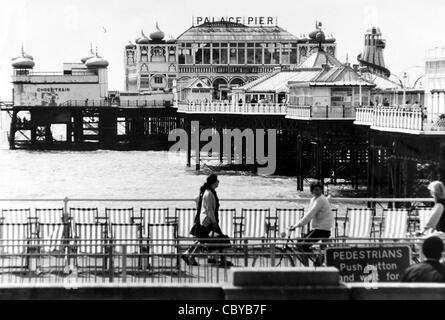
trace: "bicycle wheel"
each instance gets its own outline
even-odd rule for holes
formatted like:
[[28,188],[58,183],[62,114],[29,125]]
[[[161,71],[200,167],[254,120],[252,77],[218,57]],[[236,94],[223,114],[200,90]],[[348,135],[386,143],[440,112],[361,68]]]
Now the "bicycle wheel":
[[285,262],[287,261],[289,265],[293,267],[295,266],[295,262],[291,254],[292,250],[289,248],[281,248],[277,247],[276,250],[279,251],[275,256],[275,267],[286,266]]

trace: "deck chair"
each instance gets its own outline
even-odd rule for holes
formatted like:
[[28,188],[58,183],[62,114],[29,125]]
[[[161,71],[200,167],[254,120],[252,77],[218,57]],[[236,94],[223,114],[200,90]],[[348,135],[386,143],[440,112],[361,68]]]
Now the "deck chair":
[[35,209],[36,216],[38,223],[38,237],[41,242],[41,248],[43,252],[48,252],[59,251],[63,249],[63,245],[62,241],[67,231],[67,219],[64,218],[64,208],[58,209]]
[[85,223],[83,224],[105,223],[106,221],[106,217],[104,214],[100,214],[97,208],[70,208],[69,213],[69,218],[71,221],[75,221],[78,225],[79,224]]
[[108,220],[111,224],[131,224],[132,220],[134,216],[134,209],[132,208],[106,208],[105,211],[105,215]]
[[234,225],[234,218],[236,214],[236,209],[219,209],[219,224],[222,232],[226,235],[232,238],[234,237],[234,233],[236,233],[236,228]]
[[[277,237],[281,236],[282,233],[288,233],[288,229],[293,225],[297,224],[304,216],[304,209],[295,208],[289,209],[283,209],[277,208],[276,213],[278,220]],[[304,230],[300,228],[297,228],[294,233],[296,238],[300,238],[303,236]]]
[[32,231],[36,231],[35,222],[33,227],[30,222],[31,210],[29,209],[2,209],[0,217],[0,254],[0,269],[23,271],[27,269],[29,262],[29,254]]
[[140,270],[142,265],[142,257],[141,253],[143,252],[142,239],[142,225],[135,223],[128,223],[124,224],[118,223],[112,223],[111,228],[110,241],[112,245],[111,249],[113,250],[113,265],[116,270],[124,267],[124,246],[125,248],[125,265],[127,270],[132,271]]
[[1,228],[0,232],[2,243],[2,252],[8,254],[22,254],[27,252],[27,246],[32,236],[32,233],[36,234],[36,227],[31,226],[32,221],[31,220],[31,209],[2,209],[0,218]]
[[75,248],[78,255],[101,255],[105,254],[105,247],[108,236],[109,223],[107,217],[103,214],[99,213],[97,208],[70,208],[70,217],[73,232],[73,236],[75,243]]
[[149,264],[151,269],[161,271],[165,270],[178,269],[180,265],[179,260],[177,236],[178,225],[173,223],[173,224],[147,224]]
[[133,223],[137,223],[142,225],[142,233],[143,237],[148,237],[146,227],[149,224],[161,224],[165,223],[166,217],[169,216],[169,208],[141,208],[138,213],[134,213],[133,218]]
[[381,228],[381,234],[380,238],[385,239],[389,239],[406,238],[407,233],[408,229],[408,221],[409,209],[385,209],[383,212],[383,220]]
[[344,228],[342,237],[347,238],[369,238],[371,237],[373,218],[375,213],[374,209],[364,208],[348,208],[346,214],[344,224]]
[[270,224],[271,216],[270,209],[243,209],[241,214],[244,219],[245,224],[244,229],[242,236],[248,238],[264,238],[267,236],[266,227],[267,224]]
[[196,215],[196,208],[176,208],[175,211],[175,216],[173,217],[168,217],[166,222],[171,223],[177,223],[178,225],[178,237],[181,238],[191,238],[190,231],[194,224],[194,220]]
[[418,231],[423,231],[430,219],[432,215],[432,208],[417,208],[417,213],[419,221],[419,227]]

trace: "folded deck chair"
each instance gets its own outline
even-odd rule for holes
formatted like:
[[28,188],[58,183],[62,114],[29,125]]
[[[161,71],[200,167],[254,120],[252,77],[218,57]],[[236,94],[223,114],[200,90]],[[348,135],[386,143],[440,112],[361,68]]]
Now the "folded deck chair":
[[63,249],[63,245],[62,241],[67,230],[68,221],[64,217],[64,212],[63,208],[58,209],[35,209],[36,216],[38,223],[38,236],[41,246],[42,252],[49,252],[58,251]]
[[[295,225],[303,218],[304,214],[304,209],[300,208],[284,209],[277,208],[276,211],[278,222],[278,227],[277,238],[284,234],[288,235],[288,231],[291,226]],[[294,238],[301,238],[305,231],[301,228],[297,228],[294,232],[292,236]]]
[[406,238],[407,235],[409,210],[405,209],[385,209],[383,212],[383,233],[381,229],[381,239],[389,239]]
[[349,238],[370,238],[371,236],[372,226],[374,214],[374,209],[362,208],[348,208],[346,214],[344,224],[344,232],[343,236]]
[[148,224],[147,227],[148,241],[149,265],[154,269],[164,269],[179,268],[179,261],[177,236],[178,228],[178,224]]

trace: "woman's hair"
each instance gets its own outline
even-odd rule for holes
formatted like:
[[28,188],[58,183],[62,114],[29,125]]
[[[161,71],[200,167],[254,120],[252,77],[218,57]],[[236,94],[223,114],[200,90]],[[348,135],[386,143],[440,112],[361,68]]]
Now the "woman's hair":
[[434,181],[429,184],[428,189],[433,193],[436,198],[441,199],[445,199],[445,187],[443,183],[439,181]]
[[218,181],[218,176],[215,174],[210,174],[207,178],[205,183],[201,186],[200,191],[200,193],[204,193],[206,189],[207,190],[210,189],[213,184]]
[[323,193],[323,184],[319,181],[317,181],[310,184],[310,192],[312,193],[315,188],[318,187],[322,190]]

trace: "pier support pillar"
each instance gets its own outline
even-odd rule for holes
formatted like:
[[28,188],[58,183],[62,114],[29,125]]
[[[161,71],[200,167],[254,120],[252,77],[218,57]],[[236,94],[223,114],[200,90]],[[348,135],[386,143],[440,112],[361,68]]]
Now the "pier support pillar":
[[186,128],[188,142],[187,143],[187,167],[191,167],[191,146],[192,140],[191,123],[190,118],[186,117],[184,120],[185,124],[185,130]]
[[15,109],[12,114],[12,117],[10,126],[9,141],[9,145],[11,150],[12,150],[16,149],[15,140],[15,134],[17,130],[17,115],[18,113]]
[[102,110],[99,115],[99,140],[101,148],[108,148],[112,149],[116,147],[117,141],[117,116],[114,110]]
[[303,170],[302,166],[303,148],[303,142],[302,138],[299,134],[297,137],[296,150],[296,167],[297,183],[297,187],[298,191],[303,191]]
[[81,144],[83,141],[83,116],[81,110],[80,112],[76,112],[73,117],[74,119],[73,127],[72,129],[74,136],[74,143],[77,145]]

